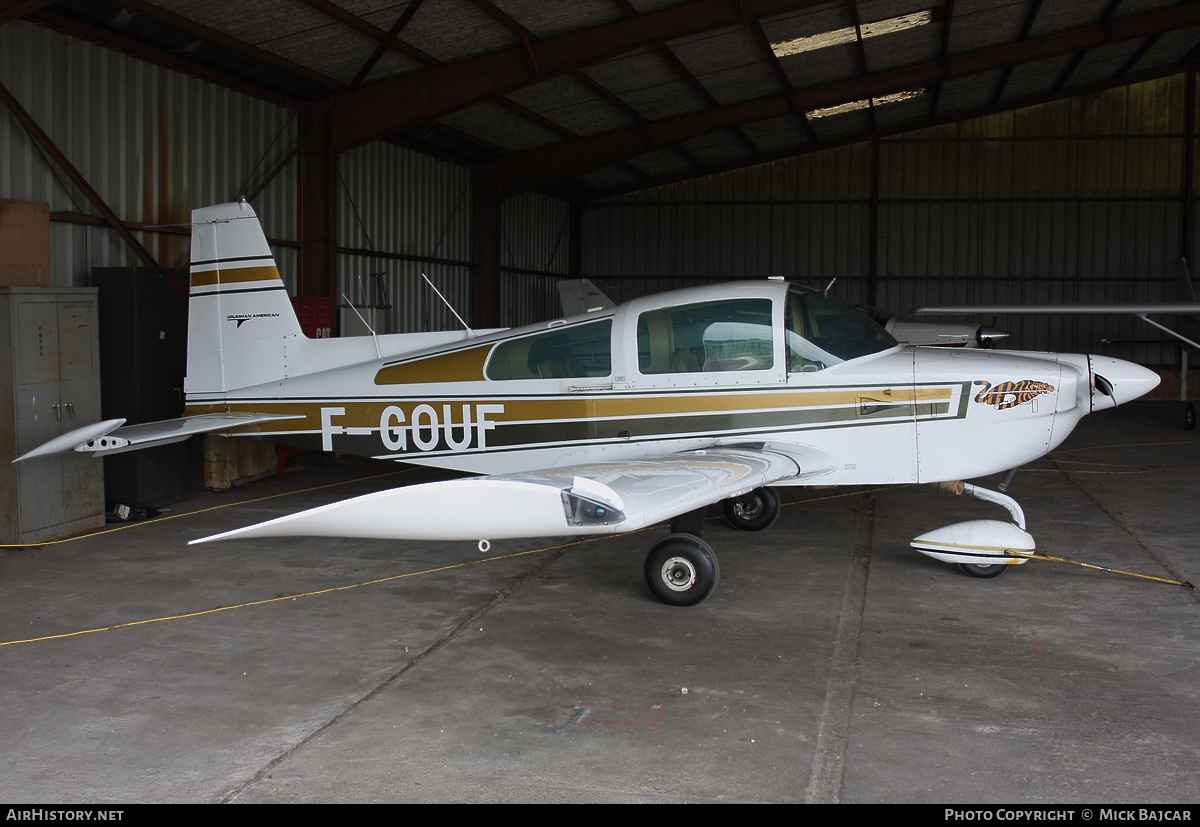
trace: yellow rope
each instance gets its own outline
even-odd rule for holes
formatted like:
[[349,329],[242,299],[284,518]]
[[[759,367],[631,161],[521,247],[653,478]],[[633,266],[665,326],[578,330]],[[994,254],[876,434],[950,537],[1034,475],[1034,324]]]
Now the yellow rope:
[[1048,555],[1038,551],[1027,553],[1011,549],[1005,549],[1005,555],[1028,560],[1043,560],[1068,564],[1109,573],[1171,585],[1177,585],[1195,592],[1195,586],[1187,581],[1174,580],[1107,567]]
[[173,620],[179,620],[302,598],[334,593],[422,575],[432,574],[478,564],[487,563],[538,553],[558,550],[600,538],[586,538],[554,546],[506,554],[478,560],[470,560],[425,570],[389,576],[347,585],[247,602],[187,613],[125,622],[108,626],[20,640],[0,641],[0,647],[61,639]]

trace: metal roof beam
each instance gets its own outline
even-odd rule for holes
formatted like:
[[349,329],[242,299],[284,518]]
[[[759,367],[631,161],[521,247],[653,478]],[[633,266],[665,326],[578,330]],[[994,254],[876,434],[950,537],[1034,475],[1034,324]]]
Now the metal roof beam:
[[372,55],[360,69],[350,84],[350,89],[354,90],[360,85],[389,47],[398,42],[399,34],[422,4],[423,0],[411,0],[411,1],[385,36],[379,43]]
[[50,4],[54,0],[0,0],[0,25],[10,22],[23,16],[37,11]]
[[694,0],[689,3],[535,41],[524,41],[522,45],[366,86],[339,98],[339,150],[343,151],[390,134],[419,121],[436,118],[472,104],[641,47],[750,20],[820,4],[828,0]]
[[[439,61],[417,48],[396,39],[399,29],[395,33],[385,32],[374,25],[328,0],[301,0],[308,6],[382,44],[383,49],[392,48],[405,54],[427,65],[439,65]],[[421,5],[421,0],[414,0],[402,14],[399,22],[402,27]]]
[[534,188],[693,137],[725,128],[783,115],[794,108],[803,111],[899,92],[921,86],[1113,43],[1145,37],[1184,26],[1200,24],[1200,2],[1184,4],[1071,30],[845,80],[665,120],[508,156],[495,161],[505,196]]

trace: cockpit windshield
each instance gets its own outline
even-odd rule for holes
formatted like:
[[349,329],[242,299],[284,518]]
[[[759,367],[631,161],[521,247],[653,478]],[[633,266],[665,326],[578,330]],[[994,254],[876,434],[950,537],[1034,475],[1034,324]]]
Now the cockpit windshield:
[[847,303],[810,288],[793,287],[788,290],[785,318],[788,372],[805,372],[819,370],[841,362],[889,349],[897,345],[897,341],[868,316]]

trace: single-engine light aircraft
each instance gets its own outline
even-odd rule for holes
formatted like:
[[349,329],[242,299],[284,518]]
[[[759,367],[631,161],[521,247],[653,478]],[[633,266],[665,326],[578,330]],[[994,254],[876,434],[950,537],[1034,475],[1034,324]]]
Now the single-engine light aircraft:
[[[303,535],[426,540],[478,540],[482,551],[492,539],[621,533],[671,520],[671,533],[651,548],[643,570],[652,593],[670,605],[695,605],[710,595],[718,582],[718,560],[701,536],[705,507],[720,501],[734,526],[753,531],[773,524],[781,506],[773,486],[950,483],[1012,469],[1043,455],[1061,443],[1083,415],[1139,397],[1158,384],[1158,375],[1138,365],[1106,357],[903,346],[861,311],[821,292],[770,279],[691,288],[516,329],[310,340],[302,333],[254,211],[244,201],[194,211],[185,417],[125,427],[119,418],[78,429],[21,457],[72,449],[102,455],[180,440],[203,430],[483,475],[386,490],[198,540]],[[977,576],[991,576],[1025,560],[1005,551],[1033,549],[1019,505],[1006,495],[959,483],[958,489],[1008,508],[1012,521],[978,520],[938,529],[912,541],[915,548]]]

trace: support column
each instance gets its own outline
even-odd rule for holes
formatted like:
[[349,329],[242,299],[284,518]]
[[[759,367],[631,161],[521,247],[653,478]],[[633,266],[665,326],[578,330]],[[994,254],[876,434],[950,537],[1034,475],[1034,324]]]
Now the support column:
[[[336,158],[332,112],[328,107],[313,107],[300,110],[300,136],[298,227],[300,249],[298,267],[298,295],[306,297],[337,297],[336,193]],[[333,322],[337,327],[336,313]]]
[[474,249],[473,328],[488,328],[498,326],[498,284],[501,261],[501,199],[498,172],[491,165],[477,165],[474,171],[473,224]]
[[878,275],[880,188],[880,140],[877,136],[871,142],[872,163],[869,227],[869,251],[867,303],[872,306],[876,306],[878,302]]
[[582,279],[582,251],[583,229],[583,204],[578,201],[571,201],[569,208],[569,241],[568,260],[569,276],[573,279]]
[[[1185,74],[1185,123],[1184,127],[1185,141],[1181,188],[1182,204],[1181,255],[1186,258],[1190,273],[1195,272],[1196,264],[1193,260],[1195,190],[1194,185],[1194,155],[1196,136],[1196,68],[1190,65]],[[1179,300],[1186,300],[1183,296]]]

